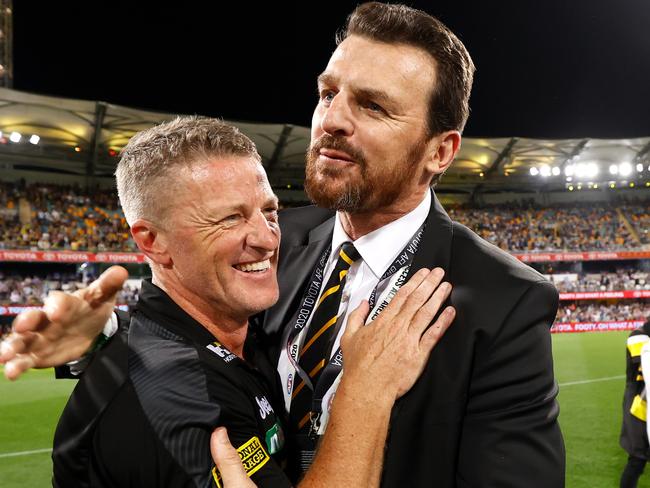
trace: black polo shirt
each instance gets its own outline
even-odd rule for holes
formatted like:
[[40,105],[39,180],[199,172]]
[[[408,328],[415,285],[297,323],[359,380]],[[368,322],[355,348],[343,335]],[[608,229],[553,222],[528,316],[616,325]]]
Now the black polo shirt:
[[219,475],[210,456],[209,439],[214,427],[226,426],[232,444],[237,447],[245,467],[254,482],[261,487],[288,487],[290,483],[280,468],[284,457],[284,436],[280,416],[283,409],[276,401],[274,368],[269,364],[252,334],[248,336],[244,350],[245,362],[221,346],[209,332],[171,300],[167,294],[146,280],[128,330],[121,330],[108,346],[95,356],[76,387],[60,419],[55,436],[53,454],[55,487],[109,487],[220,486]]

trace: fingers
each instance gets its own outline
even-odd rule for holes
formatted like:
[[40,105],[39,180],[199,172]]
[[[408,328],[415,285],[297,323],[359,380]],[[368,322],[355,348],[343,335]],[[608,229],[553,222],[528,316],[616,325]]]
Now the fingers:
[[219,427],[212,432],[210,443],[210,448],[213,459],[217,468],[221,474],[224,488],[247,488],[256,486],[248,477],[241,462],[239,455],[230,442],[225,427]]
[[353,334],[358,330],[364,325],[369,312],[369,304],[367,300],[363,300],[360,304],[349,316],[347,322],[346,329],[346,333]]
[[60,291],[50,291],[44,300],[43,306],[43,310],[49,322],[64,323],[68,323],[77,312],[84,304],[83,300],[79,296]]
[[26,351],[34,335],[30,333],[24,333],[22,334],[12,334],[0,343],[0,363],[5,363]]
[[347,349],[351,339],[364,325],[369,312],[369,304],[367,300],[362,300],[359,306],[348,316],[346,328],[341,338],[341,345],[342,349]]
[[112,266],[100,275],[100,277],[89,285],[86,290],[85,297],[90,306],[94,308],[108,301],[113,300],[116,294],[123,288],[124,284],[128,278],[128,273],[126,269],[120,266]]
[[413,292],[410,293],[400,311],[400,317],[408,321],[427,303],[438,286],[441,282],[444,275],[444,272],[442,268],[436,268],[426,275],[426,276]]
[[388,322],[392,321],[392,318],[399,313],[401,314],[401,310],[408,298],[420,285],[431,272],[427,269],[424,268],[417,271],[399,290],[386,308],[382,311],[381,316]]
[[435,323],[430,326],[423,334],[420,341],[420,347],[421,353],[427,358],[433,348],[444,334],[455,318],[456,313],[453,307],[450,306],[445,308],[438,318]]
[[12,381],[16,380],[16,379],[26,371],[35,366],[34,358],[30,355],[21,354],[7,362],[4,367],[4,374],[6,378]]
[[437,288],[434,293],[430,296],[428,300],[415,314],[415,315],[411,321],[410,328],[416,333],[418,338],[421,335],[431,322],[451,293],[452,287],[448,282],[442,282]]
[[36,332],[42,329],[49,321],[46,314],[42,310],[30,309],[19,314],[14,320],[12,326],[12,330],[17,333],[30,332]]

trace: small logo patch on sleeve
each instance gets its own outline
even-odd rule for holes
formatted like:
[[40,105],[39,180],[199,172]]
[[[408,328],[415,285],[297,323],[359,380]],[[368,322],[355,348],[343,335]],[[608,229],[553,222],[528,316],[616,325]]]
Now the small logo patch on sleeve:
[[[258,437],[254,436],[244,444],[237,448],[237,450],[247,475],[250,477],[260,469],[268,462],[270,458],[263,446]],[[220,473],[215,466],[212,470],[212,476],[216,487],[220,488],[223,486]]]

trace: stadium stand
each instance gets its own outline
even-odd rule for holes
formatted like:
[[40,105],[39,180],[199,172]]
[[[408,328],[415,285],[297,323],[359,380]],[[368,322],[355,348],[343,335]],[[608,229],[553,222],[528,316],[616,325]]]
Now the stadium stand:
[[454,208],[449,210],[450,216],[466,225],[484,238],[505,250],[512,251],[548,251],[559,250],[568,251],[629,250],[642,248],[648,242],[639,240],[639,233],[647,239],[647,229],[643,234],[640,229],[650,222],[650,204],[629,206],[582,203],[549,207],[540,207],[529,204],[516,204],[493,206],[486,208]]
[[[56,273],[43,276],[33,275],[26,276],[14,274],[6,275],[0,271],[0,305],[42,305],[44,299],[50,291],[58,291],[71,292],[87,287],[94,279],[85,280],[72,273]],[[137,302],[139,289],[137,284],[130,280],[118,295],[117,302],[131,306]]]
[[560,273],[546,276],[554,283],[559,292],[596,292],[630,290],[650,290],[650,284],[649,277],[650,273],[633,268],[626,269],[622,268],[612,272],[574,274],[568,273],[564,274]]
[[0,248],[8,249],[105,251],[109,250],[134,251],[136,247],[129,235],[125,219],[122,212],[118,207],[115,191],[95,189],[91,191],[83,191],[80,187],[48,184],[33,184],[29,185],[1,183],[0,188],[0,231],[1,235]]
[[597,322],[620,321],[644,321],[650,312],[650,301],[645,300],[643,301],[634,301],[608,304],[602,303],[596,303],[580,304],[573,302],[567,304],[563,303],[559,306],[556,323],[575,322]]

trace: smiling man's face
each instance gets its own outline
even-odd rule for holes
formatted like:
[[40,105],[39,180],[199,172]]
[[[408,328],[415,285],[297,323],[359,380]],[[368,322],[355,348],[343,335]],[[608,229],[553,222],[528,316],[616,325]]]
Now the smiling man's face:
[[324,207],[351,212],[370,211],[387,207],[410,192],[416,182],[420,183],[427,143],[427,117],[428,103],[435,81],[436,73],[434,60],[423,50],[410,46],[383,43],[352,35],[341,43],[332,56],[325,71],[319,78],[319,102],[312,117],[311,143],[307,156],[306,179],[305,185],[307,193],[316,204]]
[[253,158],[232,156],[212,160],[182,169],[177,173],[179,193],[174,199],[173,209],[165,226],[175,281],[183,290],[176,290],[192,301],[198,299],[200,305],[207,305],[222,316],[238,321],[246,320],[250,315],[267,309],[278,300],[278,289],[276,270],[280,233],[277,221],[277,199],[270,186],[262,165]]

